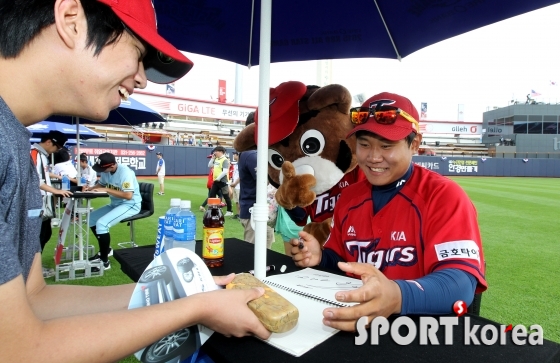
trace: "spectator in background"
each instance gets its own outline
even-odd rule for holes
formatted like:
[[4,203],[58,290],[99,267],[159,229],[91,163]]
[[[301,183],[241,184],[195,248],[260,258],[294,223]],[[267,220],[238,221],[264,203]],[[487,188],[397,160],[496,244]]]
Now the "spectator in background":
[[[209,173],[207,177],[207,184],[206,184],[208,192],[208,197],[210,197],[210,193],[214,179],[213,176],[213,166],[209,168]],[[220,202],[220,207],[224,207],[226,205],[223,201],[223,195],[221,190],[219,190],[217,195],[220,199],[221,203]],[[213,149],[211,154],[207,156],[208,159],[212,158],[214,154],[214,150]],[[198,208],[201,212],[205,212],[207,210],[203,207]],[[207,203],[207,200],[204,202]]]
[[[227,210],[224,216],[233,216],[232,209],[231,200],[229,196],[229,167],[230,163],[225,155],[226,151],[224,147],[218,145],[214,150],[212,157],[207,166],[212,168],[213,180],[208,198],[215,198],[218,194],[219,191],[221,191],[227,206]],[[204,212],[207,204],[207,198],[199,209]]]
[[85,153],[81,153],[79,159],[79,163],[80,167],[79,172],[80,172],[80,176],[85,178],[86,182],[85,186],[90,187],[91,187],[96,184],[97,180],[97,174],[89,164],[88,161],[87,154]]
[[158,159],[157,163],[156,174],[158,177],[159,186],[159,190],[158,195],[164,195],[164,187],[165,171],[166,173],[165,166],[165,162],[163,158],[163,154],[161,152],[157,152],[156,155]]
[[76,169],[71,159],[71,156],[69,152],[66,148],[60,148],[54,155],[54,164],[53,172],[58,178],[62,178],[62,176],[67,176],[70,180],[71,184],[75,186],[78,184],[77,176],[78,174]]
[[[251,218],[251,214],[250,210],[256,202],[256,182],[257,154],[257,150],[249,150],[247,151],[243,151],[239,156],[238,167],[240,183],[240,194],[239,198],[240,214],[240,221],[244,228],[244,240],[253,244],[255,240],[255,233],[250,222]],[[274,231],[271,227],[267,225],[267,247],[270,249],[274,240]],[[250,112],[247,118],[245,126],[247,126],[254,122],[254,112]]]
[[240,187],[240,183],[238,166],[238,162],[239,156],[238,152],[234,151],[233,154],[233,159],[231,163],[233,167],[233,171],[231,179],[231,185],[230,183],[232,193],[231,198],[235,204],[236,208],[236,213],[233,217],[233,219],[239,219],[240,208],[239,203]]
[[[49,158],[52,153],[62,149],[67,140],[66,136],[62,133],[58,131],[51,131],[41,137],[41,143],[31,145],[31,158],[35,166],[40,182],[39,186],[44,205],[54,213],[54,206],[56,202],[53,197],[55,195],[66,197],[72,194],[68,191],[64,191],[54,188],[51,184],[51,177],[56,177],[56,175],[49,172]],[[39,238],[42,251],[52,235],[51,217],[49,218],[43,217]],[[43,277],[50,277],[54,275],[54,270],[43,267]]]

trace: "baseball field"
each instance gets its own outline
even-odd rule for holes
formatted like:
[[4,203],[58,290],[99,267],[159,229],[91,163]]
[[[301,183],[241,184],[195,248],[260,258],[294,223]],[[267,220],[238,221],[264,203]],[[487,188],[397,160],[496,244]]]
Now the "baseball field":
[[[539,324],[543,327],[545,339],[560,342],[560,179],[544,178],[452,177],[463,187],[477,207],[487,269],[488,290],[482,295],[481,316],[504,324],[525,325]],[[174,197],[191,200],[197,219],[197,239],[201,239],[202,213],[197,209],[207,196],[206,177],[191,178],[166,178],[165,196],[156,195],[159,186],[155,185],[155,214],[136,223],[137,244],[146,245],[155,243],[158,216],[162,216],[169,207],[170,198]],[[131,283],[130,279],[120,271],[119,263],[111,257],[112,268],[101,277],[63,282],[70,284],[97,285],[109,285]],[[112,246],[116,246],[115,242],[129,240],[129,228],[123,223],[111,229]],[[228,218],[225,227],[227,237],[243,238],[243,228],[237,220]],[[54,267],[53,252],[56,242],[56,228],[43,254],[44,265]],[[284,253],[281,238],[277,235],[273,250]],[[107,203],[105,198],[94,200],[94,208]],[[156,178],[139,178],[139,181],[157,183]],[[138,362],[133,356],[121,362]],[[97,243],[92,235],[91,240],[97,249]],[[48,278],[48,283],[55,283],[53,278]]]

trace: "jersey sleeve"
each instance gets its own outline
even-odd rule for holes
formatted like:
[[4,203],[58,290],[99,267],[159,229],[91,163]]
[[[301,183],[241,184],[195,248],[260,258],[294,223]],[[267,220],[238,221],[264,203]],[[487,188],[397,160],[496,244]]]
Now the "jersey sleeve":
[[425,222],[423,227],[424,245],[424,262],[425,274],[446,268],[456,268],[471,273],[477,280],[476,293],[486,290],[487,284],[484,276],[485,272],[485,266],[481,238],[477,218],[476,209],[467,195],[461,187],[452,181],[444,182],[431,194],[427,203]]
[[121,180],[120,185],[121,190],[127,192],[129,191],[134,192],[134,187],[135,183],[134,183],[136,178],[132,170],[128,169],[127,172],[123,174],[123,180]]
[[107,173],[101,173],[101,175],[99,181],[99,185],[106,187],[108,182],[107,177]]

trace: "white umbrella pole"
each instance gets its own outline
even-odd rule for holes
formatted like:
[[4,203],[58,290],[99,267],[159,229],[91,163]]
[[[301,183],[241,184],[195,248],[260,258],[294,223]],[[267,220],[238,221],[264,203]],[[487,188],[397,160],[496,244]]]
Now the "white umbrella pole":
[[[81,175],[79,156],[80,156],[80,148],[79,117],[76,117],[76,144],[77,150],[76,148],[77,164],[78,168],[77,169],[78,173],[77,178],[77,185],[80,185]],[[84,258],[83,238],[84,234],[81,230],[77,233],[79,240],[78,242],[79,246],[79,259],[81,262]],[[73,212],[78,212],[79,218],[79,222],[80,230],[82,227],[82,214],[77,209]],[[79,203],[72,200],[72,202],[76,208],[79,208]],[[76,230],[76,226],[74,223],[74,227]],[[90,233],[87,230],[86,233]]]
[[257,179],[256,202],[253,208],[253,218],[255,222],[255,243],[254,266],[255,276],[259,279],[264,279],[266,275],[267,222],[268,218],[267,193],[268,167],[269,112],[270,72],[271,20],[272,4],[272,0],[261,0],[261,7],[260,49],[259,58],[259,100],[258,104],[259,114],[259,118],[257,156]]
[[80,185],[81,175],[80,155],[80,142],[79,123],[79,117],[76,117],[76,145],[77,149],[76,153],[77,159],[77,168],[78,174],[77,181],[78,181],[77,185]]

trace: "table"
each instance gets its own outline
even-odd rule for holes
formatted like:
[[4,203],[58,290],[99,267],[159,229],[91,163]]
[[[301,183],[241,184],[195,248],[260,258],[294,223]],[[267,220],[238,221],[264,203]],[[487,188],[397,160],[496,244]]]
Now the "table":
[[[463,316],[453,331],[453,345],[443,345],[444,337],[444,330],[442,326],[436,334],[441,346],[419,345],[417,338],[410,346],[400,346],[393,342],[389,335],[385,335],[380,338],[380,344],[374,346],[367,343],[361,346],[354,346],[355,333],[340,332],[298,358],[283,352],[253,337],[237,338],[227,338],[217,332],[201,347],[216,363],[227,362],[296,362],[300,363],[353,362],[473,362],[505,362],[509,363],[522,362],[560,362],[560,344],[545,340],[543,346],[516,346],[508,338],[505,346],[464,345],[464,327],[465,319]],[[253,267],[254,245],[235,238],[228,238],[225,242],[225,262],[222,267],[210,269],[213,275],[223,275],[233,272],[247,271]],[[116,250],[113,255],[121,265],[121,269],[133,280],[137,281],[146,267],[153,260],[154,246],[148,246]],[[267,264],[276,266],[275,274],[283,264],[287,266],[286,273],[297,270],[290,257],[267,249]],[[492,324],[500,329],[500,324],[478,316],[468,315],[470,326]],[[201,254],[201,242],[197,240],[196,253]]]
[[[59,241],[65,241],[68,229],[70,231],[70,224],[73,224],[71,245],[63,248],[62,253],[67,262],[56,265],[55,272],[55,281],[70,280],[103,275],[103,267],[102,262],[94,261],[88,261],[88,257],[93,256],[94,248],[89,243],[89,217],[91,209],[91,200],[97,198],[110,196],[104,192],[88,192],[74,191],[70,199],[67,203],[67,207],[60,223]],[[74,215],[77,215],[77,221],[75,220]],[[56,249],[60,249],[59,244]],[[83,252],[86,251],[85,257]],[[77,259],[76,252],[78,253]]]

